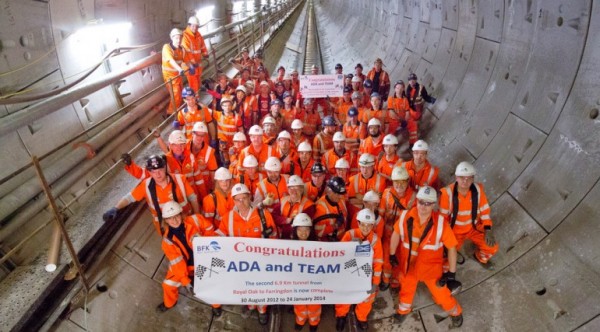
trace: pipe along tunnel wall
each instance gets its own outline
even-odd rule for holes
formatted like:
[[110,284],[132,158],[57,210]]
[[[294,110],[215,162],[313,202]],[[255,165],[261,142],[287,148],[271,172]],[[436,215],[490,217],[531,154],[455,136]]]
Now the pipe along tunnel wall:
[[[445,183],[450,183],[456,164],[463,160],[473,161],[478,173],[475,180],[484,183],[492,208],[492,216],[502,249],[495,258],[496,271],[484,272],[470,260],[459,268],[458,275],[467,290],[457,297],[465,309],[465,329],[480,329],[491,325],[509,330],[572,330],[582,326],[594,330],[600,329],[600,263],[597,258],[600,251],[600,214],[597,203],[600,198],[600,123],[598,119],[600,52],[600,6],[592,1],[515,1],[467,0],[397,1],[375,0],[355,1],[329,0],[318,2],[319,28],[329,68],[340,62],[349,73],[360,61],[368,71],[376,57],[381,57],[393,83],[414,71],[436,100],[422,122],[423,135],[430,144],[430,158],[441,170],[441,176]],[[431,306],[421,311],[426,329],[437,329],[432,315],[422,314],[439,310]]]

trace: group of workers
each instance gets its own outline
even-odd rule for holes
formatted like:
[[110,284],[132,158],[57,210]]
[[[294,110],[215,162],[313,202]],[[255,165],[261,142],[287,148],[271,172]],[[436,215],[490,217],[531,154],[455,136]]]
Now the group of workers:
[[[382,69],[383,61],[377,58],[372,69],[364,76],[361,63],[356,65],[354,74],[343,75],[346,79],[342,98],[304,99],[299,92],[298,71],[286,76],[284,67],[278,68],[276,77],[270,79],[261,61],[249,57],[248,49],[244,48],[240,58],[229,61],[241,70],[239,76],[232,80],[220,73],[215,85],[205,84],[214,100],[206,105],[198,101],[199,86],[191,83],[178,94],[186,104],[178,113],[166,143],[157,130],[155,135],[164,154],[147,157],[144,167],[138,166],[127,153],[122,156],[126,171],[142,181],[103,215],[105,221],[116,220],[128,204],[145,199],[152,214],[156,231],[162,238],[162,247],[169,262],[169,269],[163,284],[163,302],[156,308],[162,313],[176,305],[180,286],[191,291],[194,271],[192,241],[195,236],[227,236],[331,242],[344,241],[368,241],[373,249],[373,286],[362,303],[353,304],[359,330],[368,330],[368,317],[377,292],[399,288],[399,300],[394,318],[400,325],[410,312],[418,283],[424,282],[436,302],[449,314],[453,328],[463,325],[462,309],[453,294],[460,290],[460,283],[456,279],[458,253],[465,240],[471,240],[476,247],[473,259],[486,268],[491,268],[490,258],[499,250],[492,231],[489,206],[482,184],[473,182],[477,171],[471,163],[464,161],[455,166],[455,182],[443,187],[438,178],[439,169],[428,161],[428,143],[419,138],[418,123],[423,111],[423,102],[436,102],[418,82],[415,74],[410,74],[408,87],[401,80],[395,83],[391,96],[389,75]],[[311,331],[316,331],[321,317],[321,305],[294,305],[296,331],[308,323]],[[336,304],[336,330],[344,330],[351,304]],[[399,156],[400,141],[408,139],[412,159],[404,160]],[[260,324],[267,324],[269,318],[266,304],[249,307],[258,310]],[[220,304],[212,304],[215,317],[223,314]],[[206,47],[189,47],[201,55],[206,53]],[[192,18],[189,25],[190,33],[198,28]],[[339,63],[335,68],[337,74],[343,74]],[[319,69],[314,67],[312,74],[318,74]]]

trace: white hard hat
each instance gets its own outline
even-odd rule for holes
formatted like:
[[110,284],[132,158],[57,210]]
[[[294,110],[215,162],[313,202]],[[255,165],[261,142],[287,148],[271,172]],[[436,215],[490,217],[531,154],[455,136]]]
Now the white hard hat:
[[368,123],[368,126],[381,126],[381,123],[379,119],[375,118],[371,118]]
[[186,139],[185,135],[182,131],[178,130],[174,130],[174,131],[170,133],[168,140],[170,144],[184,144],[186,143]]
[[342,158],[341,158],[336,161],[335,166],[334,168],[349,169],[350,167],[349,163],[346,159]]
[[362,82],[361,78],[358,76],[353,76],[351,82],[354,83],[358,83]]
[[220,101],[220,105],[222,106],[223,104],[228,102],[233,104],[233,100],[229,97],[225,96],[223,96]]
[[276,172],[281,171],[282,166],[280,161],[279,158],[275,157],[269,157],[266,161],[264,167],[264,169],[268,171],[272,171]]
[[286,131],[284,130],[279,133],[277,138],[280,139],[290,139],[291,141],[291,135]]
[[263,129],[261,127],[257,125],[253,125],[249,130],[249,135],[251,135],[262,136],[264,133]]
[[271,124],[275,125],[276,123],[274,118],[270,116],[266,116],[263,121],[263,126],[267,124]]
[[177,35],[182,35],[182,31],[179,29],[176,28],[172,29],[169,36],[171,37],[169,38],[172,38]]
[[296,175],[293,175],[289,177],[287,184],[288,187],[293,186],[304,186],[304,183],[300,177]]
[[412,150],[413,151],[428,151],[428,144],[423,140],[419,140],[413,145]]
[[396,145],[398,144],[398,140],[396,136],[392,134],[389,134],[384,137],[382,145]]
[[177,215],[181,213],[182,213],[182,209],[179,203],[173,201],[169,201],[164,204],[161,208],[162,217],[165,218],[169,218]]
[[300,152],[312,152],[312,148],[310,144],[306,142],[301,142],[298,147],[297,151]]
[[369,224],[375,224],[376,219],[374,213],[374,212],[369,209],[365,208],[365,209],[360,210],[357,215],[357,220],[362,223]]
[[366,153],[365,153],[361,155],[359,159],[359,166],[374,166],[375,162],[375,158],[372,154]]
[[208,133],[208,129],[205,123],[200,121],[195,123],[192,129],[193,132],[197,132]]
[[293,227],[303,226],[308,227],[312,227],[312,221],[310,217],[305,213],[298,213],[294,218],[292,224]]
[[463,161],[458,164],[455,171],[455,175],[458,176],[474,176],[476,173],[474,166],[470,163],[466,161]]
[[245,88],[243,85],[239,85],[236,89],[236,91],[241,91],[245,93],[243,94],[247,94],[246,86]]
[[291,129],[303,129],[304,126],[302,121],[298,119],[296,119],[292,121],[291,125]]
[[236,132],[233,137],[233,141],[246,141],[246,137],[244,133],[240,132]]
[[217,180],[230,180],[232,179],[232,175],[230,171],[227,168],[221,167],[215,171],[214,179]]
[[247,168],[258,167],[258,162],[255,156],[251,155],[248,155],[244,157],[242,166]]
[[339,131],[335,133],[333,137],[333,142],[345,142],[346,140],[346,139],[345,135],[341,132],[340,133]]
[[437,193],[435,189],[431,187],[427,186],[422,186],[424,187],[420,187],[416,197],[418,200],[422,200],[426,202],[436,202],[437,200]]
[[245,194],[250,194],[250,191],[246,185],[241,183],[237,183],[232,187],[231,196],[234,197],[238,195]]
[[197,17],[195,16],[191,16],[188,20],[188,24],[200,25],[200,23]]
[[407,171],[404,167],[398,166],[397,166],[392,169],[391,178],[392,181],[401,180],[407,180],[409,179],[409,175]]
[[370,189],[363,197],[363,201],[366,202],[373,202],[378,203],[380,202],[380,198],[378,194],[375,191],[371,190]]

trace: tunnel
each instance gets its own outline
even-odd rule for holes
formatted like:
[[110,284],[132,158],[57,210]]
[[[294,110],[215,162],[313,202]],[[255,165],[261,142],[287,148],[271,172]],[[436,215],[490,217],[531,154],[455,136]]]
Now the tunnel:
[[[600,9],[590,0],[324,0],[172,1],[138,0],[22,1],[4,0],[0,14],[0,156],[3,166],[0,170],[0,330],[174,330],[190,326],[207,331],[263,331],[254,318],[236,306],[227,307],[223,317],[211,317],[210,306],[183,295],[176,310],[159,316],[153,312],[161,297],[161,283],[167,267],[145,206],[132,206],[118,225],[103,223],[101,215],[137,183],[122,170],[121,154],[130,151],[137,161],[157,149],[150,131],[158,127],[166,138],[171,122],[164,111],[169,101],[160,73],[160,50],[173,27],[184,27],[189,16],[210,7],[208,18],[201,22],[210,52],[203,77],[216,75],[217,69],[232,77],[238,72],[227,63],[245,46],[263,53],[266,67],[272,74],[279,65],[305,73],[308,64],[316,64],[323,73],[331,73],[338,62],[349,74],[359,62],[368,71],[378,57],[394,83],[414,72],[437,102],[427,105],[420,126],[421,135],[430,145],[429,155],[445,185],[454,181],[454,167],[461,161],[472,161],[488,196],[500,252],[493,258],[494,270],[484,269],[472,260],[473,246],[464,246],[465,263],[459,266],[457,276],[464,284],[457,298],[464,311],[463,331],[600,331],[600,208],[600,121],[598,117],[600,102]],[[414,311],[401,328],[417,331],[448,330],[448,320],[423,287],[414,300]],[[53,221],[59,215],[90,279],[83,285],[64,242],[56,272],[45,272],[50,240],[59,230]],[[379,295],[370,318],[371,331],[400,331],[391,318],[398,300],[388,293]],[[294,317],[282,306],[269,324],[268,330],[292,331]],[[33,161],[37,159],[59,209],[50,208]],[[333,308],[323,308],[322,331],[334,330]],[[408,143],[402,146],[404,156],[408,155]]]

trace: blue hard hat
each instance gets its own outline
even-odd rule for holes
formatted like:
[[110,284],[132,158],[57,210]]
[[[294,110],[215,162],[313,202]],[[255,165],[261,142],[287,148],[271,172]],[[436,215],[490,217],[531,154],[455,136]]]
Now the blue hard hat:
[[192,97],[196,95],[195,94],[192,88],[188,87],[184,87],[182,91],[182,97],[184,98],[192,96]]
[[381,99],[381,97],[379,93],[377,92],[372,92],[370,96],[372,99],[373,97]]
[[349,116],[358,116],[358,111],[356,107],[350,107],[347,114]]
[[363,84],[364,87],[367,88],[372,88],[373,84],[372,80],[368,79],[366,79]]
[[323,118],[322,125],[325,126],[336,126],[336,124],[334,118],[331,116],[326,116]]

